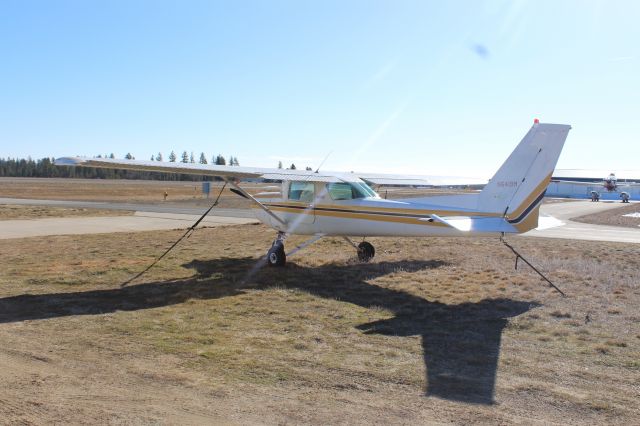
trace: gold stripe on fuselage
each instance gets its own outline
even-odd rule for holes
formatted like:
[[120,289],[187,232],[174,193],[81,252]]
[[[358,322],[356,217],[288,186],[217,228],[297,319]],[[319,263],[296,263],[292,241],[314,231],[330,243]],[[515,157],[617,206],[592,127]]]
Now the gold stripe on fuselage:
[[421,220],[417,218],[405,217],[396,217],[377,214],[374,212],[369,213],[367,212],[355,212],[346,210],[337,212],[335,211],[315,210],[311,208],[304,210],[295,208],[277,207],[270,206],[269,209],[275,212],[282,212],[295,214],[310,215],[355,219],[408,224],[428,226],[448,226],[438,222],[430,222],[427,220]]
[[[355,210],[369,214],[382,213],[395,213],[415,215],[418,216],[436,214],[440,216],[466,216],[489,217],[500,217],[503,215],[496,213],[491,213],[474,211],[454,210],[420,209],[409,209],[390,207],[380,207],[353,205],[318,204],[314,204],[314,208],[319,208],[336,210],[340,210],[346,212],[352,212]],[[291,208],[309,207],[309,203],[302,202],[278,201],[264,204],[272,210],[276,204],[279,207],[291,206]]]

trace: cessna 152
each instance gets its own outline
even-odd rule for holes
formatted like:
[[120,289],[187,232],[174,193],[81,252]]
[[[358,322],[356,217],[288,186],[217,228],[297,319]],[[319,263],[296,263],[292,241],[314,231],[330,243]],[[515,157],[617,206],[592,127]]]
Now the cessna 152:
[[[78,166],[164,172],[221,177],[232,187],[234,192],[251,200],[256,218],[277,231],[277,236],[267,254],[267,263],[272,266],[283,266],[289,253],[285,253],[284,243],[287,236],[293,234],[313,235],[311,239],[293,251],[298,250],[326,236],[341,236],[356,248],[360,261],[368,261],[375,256],[375,248],[364,240],[358,246],[348,237],[397,236],[456,236],[497,235],[526,232],[538,226],[539,207],[569,131],[570,125],[539,123],[537,119],[529,131],[482,191],[478,193],[395,200],[382,199],[370,186],[392,181],[394,185],[436,185],[448,183],[428,177],[421,178],[384,175],[239,167],[145,161],[68,157],[57,159],[54,163],[59,166]],[[251,195],[240,186],[241,180],[258,178],[281,181],[281,191]]]

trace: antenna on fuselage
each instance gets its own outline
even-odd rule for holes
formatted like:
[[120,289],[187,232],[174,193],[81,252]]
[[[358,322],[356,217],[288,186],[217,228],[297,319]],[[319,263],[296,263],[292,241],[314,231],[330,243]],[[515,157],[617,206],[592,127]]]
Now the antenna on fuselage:
[[330,151],[323,160],[315,171],[314,173],[319,173],[320,168],[321,168],[332,153],[334,151]]

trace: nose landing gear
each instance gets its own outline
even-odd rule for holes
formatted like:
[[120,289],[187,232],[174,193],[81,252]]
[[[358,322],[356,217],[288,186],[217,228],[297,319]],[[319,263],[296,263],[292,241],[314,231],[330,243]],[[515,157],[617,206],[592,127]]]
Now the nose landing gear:
[[368,242],[364,241],[358,245],[357,253],[358,259],[362,262],[369,262],[375,255],[375,249],[373,245]]
[[356,249],[358,258],[362,262],[369,262],[375,255],[375,248],[371,243],[364,241],[357,245],[349,238],[345,236],[344,239],[346,241]]

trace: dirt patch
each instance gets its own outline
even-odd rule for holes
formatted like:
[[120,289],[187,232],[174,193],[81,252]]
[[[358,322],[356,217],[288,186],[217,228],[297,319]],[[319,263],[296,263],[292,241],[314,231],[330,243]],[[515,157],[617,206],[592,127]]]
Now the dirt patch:
[[[371,264],[357,264],[352,248],[339,239],[324,239],[291,259],[286,269],[259,269],[259,261],[274,236],[272,229],[256,225],[201,230],[135,284],[121,288],[120,284],[145,267],[182,233],[178,231],[24,239],[0,246],[0,387],[0,418],[10,423],[429,423],[633,423],[639,418],[640,344],[640,259],[635,246],[611,243],[550,240],[512,239],[514,244],[571,296],[563,299],[527,270],[513,271],[513,256],[494,239],[370,239],[379,253]],[[290,246],[303,240],[293,237]]]
[[29,219],[35,219],[57,217],[100,217],[123,216],[133,215],[133,212],[125,211],[78,208],[65,208],[42,206],[3,205],[0,205],[0,220]]
[[632,204],[626,205],[613,209],[593,214],[578,217],[571,219],[572,221],[600,225],[605,225],[638,228],[640,225],[640,217],[627,217],[623,215],[634,213],[640,213],[640,204],[634,203]]

